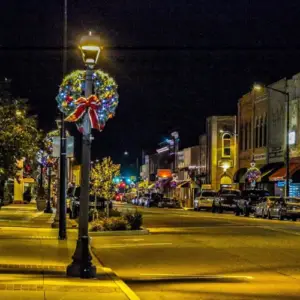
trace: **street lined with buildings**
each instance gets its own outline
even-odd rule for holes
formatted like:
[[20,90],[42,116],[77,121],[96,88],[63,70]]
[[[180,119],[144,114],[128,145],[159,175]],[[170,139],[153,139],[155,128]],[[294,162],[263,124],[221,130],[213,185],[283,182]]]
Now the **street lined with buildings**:
[[145,225],[150,231],[150,235],[126,237],[110,237],[92,238],[92,247],[93,251],[103,264],[113,269],[137,294],[142,299],[233,299],[298,299],[300,290],[300,224],[286,221],[257,219],[253,218],[237,217],[231,214],[216,215],[209,212],[199,212],[167,209],[147,208],[139,209],[143,210]]

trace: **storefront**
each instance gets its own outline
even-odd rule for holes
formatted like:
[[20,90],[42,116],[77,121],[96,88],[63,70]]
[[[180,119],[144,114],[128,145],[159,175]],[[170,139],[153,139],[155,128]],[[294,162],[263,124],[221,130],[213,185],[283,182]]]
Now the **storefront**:
[[[300,164],[296,163],[291,163],[289,167],[290,171],[289,174],[290,181],[289,188],[289,196],[298,197],[300,197]],[[285,195],[286,177],[286,167],[281,167],[283,168],[278,169],[274,174],[269,177],[269,180],[273,183],[274,187],[274,195],[277,196],[283,196]]]

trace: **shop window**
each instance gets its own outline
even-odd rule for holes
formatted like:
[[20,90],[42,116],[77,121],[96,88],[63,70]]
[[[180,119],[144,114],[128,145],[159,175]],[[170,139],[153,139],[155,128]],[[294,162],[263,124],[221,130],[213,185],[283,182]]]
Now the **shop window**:
[[259,146],[259,120],[257,117],[255,124],[256,122],[255,127],[255,148],[258,148]]
[[263,145],[265,148],[267,145],[267,116],[265,116],[264,123],[264,136],[263,134],[264,138]]
[[230,134],[225,133],[223,136],[222,141],[222,151],[223,157],[230,157],[231,155],[231,138]]
[[239,140],[240,150],[242,151],[244,150],[243,145],[244,130],[244,126],[242,125],[241,124],[240,131],[240,136]]
[[260,128],[259,139],[259,147],[262,147],[263,145],[263,133],[264,129],[263,131],[264,127],[263,120],[262,118],[258,119],[260,120],[259,123],[260,123],[259,126],[260,124],[259,130]]
[[245,139],[244,146],[245,144],[244,149],[247,150],[248,148],[248,123],[246,123],[245,126],[245,130],[244,141]]

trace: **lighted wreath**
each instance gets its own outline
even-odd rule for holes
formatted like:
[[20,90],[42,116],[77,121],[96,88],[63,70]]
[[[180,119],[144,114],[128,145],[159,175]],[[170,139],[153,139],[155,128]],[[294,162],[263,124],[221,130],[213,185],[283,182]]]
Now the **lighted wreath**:
[[247,171],[246,175],[248,182],[252,184],[253,185],[255,185],[256,181],[261,177],[261,173],[259,169],[256,166],[255,168],[255,163],[253,160],[250,164],[250,168]]
[[92,77],[93,85],[93,94],[87,98],[84,98],[86,71],[81,70],[77,70],[66,76],[60,86],[59,93],[56,98],[59,110],[66,115],[66,121],[71,122],[75,122],[81,132],[82,127],[83,117],[88,112],[92,128],[102,131],[107,121],[114,116],[118,103],[117,85],[113,78],[100,70],[95,70]]

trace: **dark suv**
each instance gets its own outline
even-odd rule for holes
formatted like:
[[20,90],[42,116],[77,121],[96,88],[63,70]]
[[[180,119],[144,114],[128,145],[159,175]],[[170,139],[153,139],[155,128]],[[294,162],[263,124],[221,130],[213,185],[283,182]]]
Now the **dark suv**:
[[[80,196],[80,187],[76,187],[74,195],[71,199],[70,202],[70,208],[69,215],[70,219],[74,219],[78,217],[79,216],[80,206],[80,200],[79,202]],[[95,197],[91,195],[89,197],[89,210],[93,209],[96,205],[97,210],[105,210],[107,203],[107,199],[100,197],[97,198],[97,202],[95,202]],[[109,209],[112,209],[112,201],[109,200]]]
[[214,213],[216,212],[221,213],[224,211],[235,211],[236,207],[236,201],[240,198],[241,194],[242,193],[238,190],[230,189],[223,189],[218,192],[218,195],[214,198],[212,206],[212,212]]
[[242,191],[240,199],[237,200],[236,204],[236,209],[235,213],[237,216],[241,214],[245,216],[249,216],[250,214],[255,212],[256,205],[258,204],[263,197],[266,197],[270,195],[268,191],[264,190],[246,190]]

